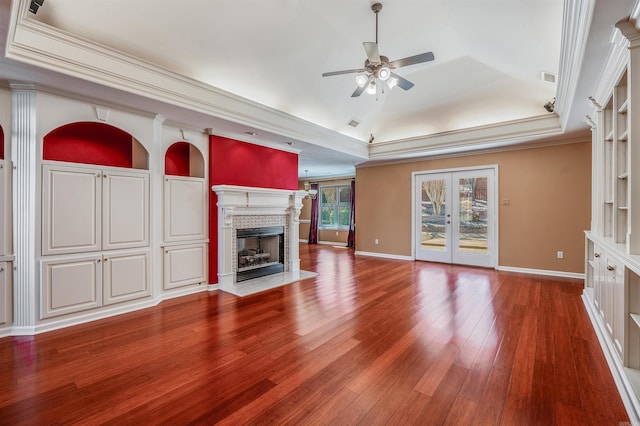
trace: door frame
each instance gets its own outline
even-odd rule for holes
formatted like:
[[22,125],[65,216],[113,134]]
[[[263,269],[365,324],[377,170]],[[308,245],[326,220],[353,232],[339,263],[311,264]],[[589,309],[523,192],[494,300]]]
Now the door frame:
[[494,199],[491,202],[491,207],[494,211],[493,220],[493,233],[494,244],[493,263],[492,267],[497,270],[499,262],[499,195],[498,191],[499,185],[498,164],[491,164],[489,165],[484,165],[456,168],[439,169],[416,171],[412,172],[411,177],[411,245],[411,257],[415,262],[416,258],[416,216],[417,204],[419,201],[416,197],[416,179],[418,175],[459,172],[478,171],[489,169],[493,169],[494,173],[493,186]]

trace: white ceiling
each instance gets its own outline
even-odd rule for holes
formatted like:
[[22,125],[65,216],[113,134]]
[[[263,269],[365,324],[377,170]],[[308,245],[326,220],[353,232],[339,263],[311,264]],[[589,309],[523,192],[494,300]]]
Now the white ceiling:
[[[322,72],[361,68],[366,58],[362,42],[375,40],[375,17],[367,0],[46,0],[36,15],[24,12],[28,1],[14,1],[12,14],[7,0],[0,0],[0,20],[4,37],[9,30],[9,20],[28,22],[58,31],[86,43],[122,53],[248,100],[292,119],[302,127],[287,131],[267,125],[253,126],[258,135],[246,136],[246,124],[194,108],[176,108],[162,99],[142,99],[136,91],[109,81],[110,91],[101,90],[101,97],[163,114],[171,119],[218,130],[222,134],[259,143],[300,150],[300,177],[308,170],[310,176],[318,177],[353,173],[353,165],[375,157],[366,154],[380,148],[385,154],[374,158],[395,158],[393,147],[467,130],[515,122],[544,123],[542,136],[588,129],[583,119],[592,86],[582,78],[571,98],[563,101],[572,108],[559,112],[565,128],[550,129],[544,104],[556,97],[558,86],[541,80],[541,72],[559,74],[563,31],[563,0],[385,0],[379,16],[379,52],[393,60],[432,50],[435,61],[394,70],[416,84],[409,92],[397,87],[375,96],[364,94],[356,99],[350,96],[356,87],[353,74],[322,78]],[[578,69],[583,75],[597,77],[604,61],[613,23],[630,12],[632,0],[596,1],[584,62]],[[83,94],[95,93],[100,80],[78,82],[72,71],[45,64],[46,73],[32,57],[29,65],[6,59],[0,77],[8,80],[18,78]],[[424,149],[412,147],[411,156],[436,153],[424,142]],[[525,142],[537,136],[533,125],[526,138],[514,138],[513,142]],[[447,146],[440,143],[437,152],[446,152]],[[347,125],[352,119],[360,123],[356,128]],[[371,134],[376,137],[372,145],[366,146]],[[66,75],[50,74],[53,69]]]

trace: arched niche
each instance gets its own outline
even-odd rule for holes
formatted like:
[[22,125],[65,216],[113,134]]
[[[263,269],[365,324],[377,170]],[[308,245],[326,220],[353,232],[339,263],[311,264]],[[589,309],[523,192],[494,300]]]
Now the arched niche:
[[174,142],[167,150],[165,157],[165,174],[167,175],[204,178],[204,157],[197,147],[188,142]]
[[90,122],[75,122],[58,127],[47,134],[43,140],[43,160],[50,160],[118,167],[148,170],[148,151],[130,134],[113,126],[104,123]]

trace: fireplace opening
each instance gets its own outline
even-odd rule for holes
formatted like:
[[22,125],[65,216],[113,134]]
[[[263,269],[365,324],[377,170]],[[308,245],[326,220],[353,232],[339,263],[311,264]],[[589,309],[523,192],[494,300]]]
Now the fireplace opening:
[[236,282],[239,282],[276,273],[284,272],[284,226],[275,226],[273,227],[266,227],[242,229],[237,229],[237,265]]

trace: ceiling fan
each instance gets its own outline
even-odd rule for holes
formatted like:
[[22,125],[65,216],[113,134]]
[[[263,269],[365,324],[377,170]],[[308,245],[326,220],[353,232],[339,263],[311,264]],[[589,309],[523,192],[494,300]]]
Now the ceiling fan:
[[371,10],[375,13],[376,19],[376,42],[364,42],[363,44],[367,57],[363,68],[329,72],[323,73],[323,77],[346,74],[357,73],[356,82],[358,86],[350,97],[358,97],[365,91],[370,94],[377,94],[377,80],[384,82],[391,89],[396,85],[405,90],[410,90],[415,84],[391,71],[397,68],[431,61],[435,60],[432,52],[428,52],[392,61],[385,56],[380,55],[378,48],[378,14],[382,8],[382,4],[378,2],[371,4]]

